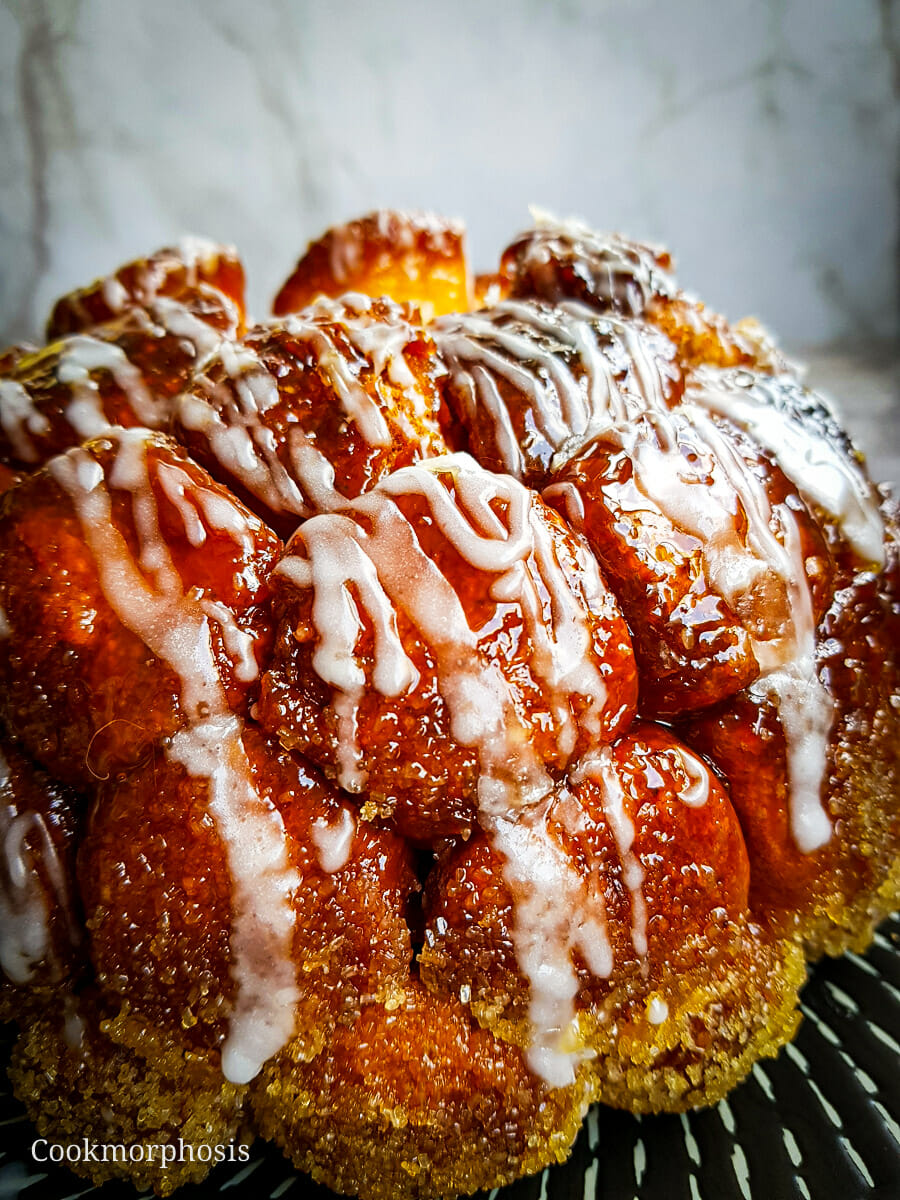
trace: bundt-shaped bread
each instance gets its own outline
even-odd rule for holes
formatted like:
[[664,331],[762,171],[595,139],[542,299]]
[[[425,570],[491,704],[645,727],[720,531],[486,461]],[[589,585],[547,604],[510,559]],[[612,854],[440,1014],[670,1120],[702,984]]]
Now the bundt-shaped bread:
[[372,1200],[453,1195],[498,1186],[566,1157],[588,1105],[597,1100],[635,1112],[677,1111],[714,1102],[793,1036],[808,959],[864,946],[900,897],[899,536],[897,515],[834,416],[753,320],[731,325],[679,289],[667,251],[541,216],[473,283],[458,221],[382,211],[329,231],[309,248],[278,295],[275,318],[245,327],[242,266],[233,250],[187,239],[57,302],[43,350],[22,344],[0,355],[0,1010],[20,1026],[10,1077],[43,1138],[128,1143],[134,1155],[72,1163],[94,1182],[121,1177],[168,1195],[258,1132],[325,1185]]

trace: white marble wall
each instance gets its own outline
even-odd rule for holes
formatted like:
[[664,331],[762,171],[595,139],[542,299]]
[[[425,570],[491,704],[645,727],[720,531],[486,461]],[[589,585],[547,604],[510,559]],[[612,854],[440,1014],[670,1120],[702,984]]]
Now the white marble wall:
[[304,243],[329,223],[380,205],[432,206],[468,218],[475,260],[484,267],[525,220],[528,202],[672,244],[685,282],[731,315],[755,312],[793,344],[893,336],[897,330],[900,17],[896,0],[455,0],[440,4],[392,0],[3,0],[0,4],[0,333],[7,338],[35,333],[53,296],[187,230],[238,242],[250,271],[252,306],[260,314]]

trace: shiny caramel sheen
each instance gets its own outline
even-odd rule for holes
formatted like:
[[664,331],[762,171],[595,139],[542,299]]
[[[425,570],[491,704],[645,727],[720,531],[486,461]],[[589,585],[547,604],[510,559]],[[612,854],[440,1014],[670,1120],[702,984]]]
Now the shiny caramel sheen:
[[[167,315],[157,311],[151,299],[146,307],[133,304],[122,313],[89,327],[89,334],[56,339],[44,348],[22,355],[5,376],[26,391],[34,415],[26,423],[26,439],[32,450],[24,461],[14,442],[0,429],[0,459],[15,466],[33,468],[85,439],[76,414],[85,391],[96,397],[97,420],[124,427],[142,426],[165,431],[170,425],[175,397],[188,385],[203,354],[203,338],[215,342],[218,337],[235,338],[241,325],[241,314],[232,298],[210,286],[183,287],[165,297],[189,323],[202,344],[166,327]],[[92,360],[90,347],[85,357],[90,367],[73,381],[69,367],[70,357],[77,366],[84,335],[122,352],[121,365],[129,375],[124,377],[117,363],[106,363],[101,346],[98,358]],[[147,398],[135,397],[135,388],[142,388]]]
[[53,341],[68,334],[89,331],[93,327],[119,316],[128,308],[144,306],[158,296],[177,297],[187,288],[194,288],[199,284],[209,285],[225,294],[236,304],[241,323],[244,315],[244,270],[234,248],[208,243],[193,247],[187,238],[188,245],[164,248],[146,257],[125,264],[114,273],[64,295],[54,305],[46,329],[47,341]]
[[[16,872],[40,891],[29,916],[46,922],[46,952],[28,980],[0,986],[0,1014],[20,1024],[10,1078],[42,1137],[201,1146],[265,1136],[322,1185],[369,1200],[418,1200],[494,1188],[566,1158],[592,1101],[647,1114],[713,1104],[794,1036],[808,959],[864,946],[900,900],[897,655],[900,638],[900,544],[896,507],[868,487],[862,461],[826,404],[807,391],[760,325],[728,322],[679,288],[667,250],[540,216],[473,285],[460,223],[425,214],[379,211],[331,229],[309,246],[274,302],[277,319],[244,329],[243,268],[231,248],[190,241],[137,260],[55,304],[45,348],[11,347],[0,364],[0,663],[2,890],[27,905]],[[831,836],[802,854],[791,815],[790,740],[762,654],[792,620],[791,587],[809,601],[809,672],[833,704],[819,796]],[[718,369],[738,371],[737,386],[845,460],[887,560],[861,554],[837,503],[816,502],[747,428],[699,401]],[[713,581],[709,548],[640,457],[676,487],[718,490],[727,517],[714,532],[742,552],[768,532],[782,550],[794,534],[796,580],[757,558],[733,608]],[[152,398],[144,416],[107,366],[86,371],[109,429],[83,444],[64,356],[74,334],[119,350]],[[246,1006],[272,1019],[283,982],[290,1023],[243,1076],[226,1076],[227,1046]],[[163,1195],[206,1176],[208,1163],[74,1165],[95,1184],[120,1178]],[[462,688],[479,684],[484,671],[502,708],[500,751],[453,723]],[[459,364],[499,394],[523,456],[518,479],[507,478],[496,425]],[[545,437],[539,405],[590,395],[594,375],[601,394],[584,427]],[[462,617],[415,613],[414,597],[453,591]],[[488,544],[499,557],[524,527],[532,540],[502,568],[473,561]],[[394,636],[408,674],[393,686],[382,646]],[[207,701],[189,710],[190,670],[208,671]],[[335,624],[350,632],[324,665],[317,655]],[[359,574],[345,563],[397,527]],[[585,633],[577,663],[557,652],[574,628]],[[360,761],[346,772],[347,707]],[[525,761],[546,790],[530,794],[516,771]],[[160,639],[182,621],[193,642]]]
[[[416,311],[381,299],[362,317],[374,326],[411,332],[401,354],[414,380],[415,402],[382,365],[355,345],[345,322],[360,319],[352,302],[343,308],[310,311],[310,323],[330,339],[348,374],[382,414],[389,432],[386,444],[372,444],[343,409],[322,362],[320,345],[293,330],[289,320],[252,327],[236,345],[257,362],[255,370],[267,372],[278,395],[275,404],[252,406],[253,438],[267,437],[282,468],[298,484],[303,512],[274,508],[265,495],[255,494],[228,458],[221,455],[207,430],[189,427],[176,413],[175,433],[192,455],[280,533],[288,537],[302,518],[318,510],[317,499],[306,494],[292,456],[293,440],[298,433],[333,466],[336,488],[349,499],[362,494],[393,470],[446,451],[443,430],[448,423],[437,381],[444,374],[427,331],[418,324]],[[209,408],[227,429],[248,425],[247,406],[252,404],[240,375],[230,375],[222,361],[215,360],[198,374],[186,391],[187,398]]]
[[[103,590],[96,563],[68,496],[45,468],[5,494],[0,506],[0,600],[11,635],[0,640],[1,707],[4,724],[40,764],[62,779],[91,786],[120,770],[152,758],[156,744],[184,725],[176,677],[117,616]],[[221,497],[248,528],[252,548],[243,548],[217,530],[207,527],[202,545],[192,544],[170,499],[155,485],[161,530],[186,588],[227,606],[240,627],[255,638],[256,653],[263,660],[271,639],[267,575],[281,547],[279,539],[164,436],[147,433],[148,459],[151,481],[163,463],[176,466],[188,489],[203,489]],[[213,631],[212,644],[229,702],[237,712],[247,710],[256,684],[238,679],[220,637]],[[135,554],[138,550],[131,496],[125,491],[112,488],[112,523]],[[115,456],[114,442],[102,437],[89,444],[88,456],[108,473]]]
[[[396,624],[405,651],[419,675],[415,685],[398,698],[387,697],[370,688],[361,705],[356,725],[368,779],[366,799],[372,811],[390,818],[399,831],[428,846],[447,836],[471,834],[477,823],[476,791],[480,772],[476,752],[455,740],[432,649],[401,611]],[[590,743],[584,734],[567,757],[562,757],[556,743],[560,722],[528,664],[533,652],[519,605],[495,601],[488,592],[493,577],[466,562],[436,526],[425,502],[415,495],[398,497],[396,504],[416,529],[418,541],[445,578],[452,579],[483,659],[496,664],[514,689],[517,711],[522,714],[531,745],[553,775],[560,776]],[[279,618],[272,660],[263,680],[258,716],[263,726],[330,772],[335,772],[339,739],[334,711],[328,705],[328,692],[313,667],[315,641],[310,592],[300,594],[279,575],[275,575],[273,609]],[[627,629],[612,594],[605,587],[599,596],[588,591],[571,532],[551,509],[534,496],[531,502],[536,519],[548,526],[558,560],[573,588],[587,606],[591,637],[590,651],[608,688],[603,736],[612,737],[630,721],[636,698],[636,677]],[[372,663],[373,631],[362,613],[357,652],[363,662]],[[288,555],[305,538],[302,525],[287,548]],[[553,621],[545,598],[545,621]]]

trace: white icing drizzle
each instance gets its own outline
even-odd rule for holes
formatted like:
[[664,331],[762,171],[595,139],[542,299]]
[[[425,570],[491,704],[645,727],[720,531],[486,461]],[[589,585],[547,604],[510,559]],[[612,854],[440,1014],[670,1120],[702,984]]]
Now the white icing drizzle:
[[[138,424],[153,429],[160,429],[168,420],[168,408],[158,402],[145,384],[141,371],[115,342],[83,334],[76,334],[60,340],[56,376],[58,382],[71,388],[72,396],[64,408],[63,415],[77,435],[84,440],[103,434],[112,426],[105,412],[95,372],[108,372],[126,397]],[[2,379],[0,383],[0,422],[18,460],[29,464],[39,462],[42,456],[29,435],[40,437],[50,432],[52,424],[36,405],[26,385],[14,379]],[[160,297],[151,302],[151,309],[132,308],[132,318],[156,336],[166,333],[191,342],[198,356],[209,356],[222,340],[218,332],[179,303],[166,297]],[[104,300],[114,297],[118,303],[109,305],[115,311],[127,306],[128,296],[121,284],[111,277],[103,283]]]
[[595,231],[582,220],[574,217],[562,219],[537,206],[529,206],[536,232],[515,239],[518,269],[527,273],[555,297],[555,263],[576,261],[579,276],[588,275],[597,301],[616,305],[623,299],[632,317],[641,315],[654,295],[673,296],[677,290],[673,273],[661,268],[655,257],[665,252],[660,247],[632,241],[620,234]]
[[651,997],[647,1007],[647,1016],[650,1023],[654,1025],[661,1025],[668,1017],[669,1013],[668,1004],[660,997],[655,995]]
[[198,377],[197,388],[208,392],[209,399],[186,392],[177,401],[177,415],[184,428],[204,435],[215,458],[236,478],[274,512],[309,516],[311,512],[301,489],[278,458],[274,433],[260,421],[260,415],[279,402],[277,383],[256,354],[247,346],[223,341],[205,367],[220,361],[230,383],[214,387],[203,375]]
[[73,398],[66,407],[65,416],[78,435],[84,439],[104,434],[111,426],[103,410],[97,383],[90,375],[95,371],[108,371],[119,388],[124,392],[139,423],[150,428],[159,425],[161,415],[159,406],[145,385],[140,371],[117,345],[84,335],[74,335],[63,342],[56,374],[59,382],[72,385]]
[[[222,339],[222,335],[208,323],[190,311],[183,303],[165,296],[159,296],[152,302],[151,311],[153,317],[168,334],[184,340],[193,346],[198,358],[205,359],[217,350]],[[215,293],[220,297],[224,298],[223,293]],[[197,285],[200,291],[202,285]]]
[[239,681],[249,683],[258,678],[259,668],[255,652],[255,636],[240,627],[230,609],[225,605],[209,599],[202,599],[199,603],[202,612],[218,625],[226,653],[233,664],[235,676]]
[[[786,741],[788,787],[792,834],[801,853],[811,853],[829,842],[833,829],[820,796],[827,758],[827,746],[833,718],[833,699],[816,672],[815,622],[796,515],[786,503],[770,506],[764,486],[747,466],[733,444],[706,413],[692,404],[683,407],[715,455],[739,498],[748,519],[747,546],[760,564],[779,580],[784,591],[784,602],[774,607],[784,613],[778,627],[755,627],[746,621],[761,674],[751,687],[756,694],[768,696],[777,708]],[[741,597],[723,589],[722,593],[735,611],[741,611]],[[779,541],[774,530],[779,528],[783,541]],[[707,541],[707,560],[712,557]]]
[[222,1072],[231,1083],[244,1084],[255,1077],[264,1062],[282,1047],[293,1032],[298,991],[291,949],[296,920],[292,902],[293,891],[302,883],[299,873],[290,865],[283,819],[274,804],[257,793],[241,737],[242,723],[235,715],[222,713],[175,735],[167,753],[171,760],[182,764],[191,776],[209,780],[210,797],[207,805],[225,847],[232,883],[231,971],[238,989],[229,1019],[229,1033],[222,1050]]
[[679,789],[678,796],[682,803],[689,807],[702,807],[708,802],[710,785],[710,774],[707,767],[683,746],[674,751],[687,779],[687,786]]
[[[298,424],[291,426],[286,437],[290,470],[279,460],[274,432],[265,426],[264,414],[280,402],[278,381],[251,344],[221,341],[204,363],[205,372],[218,362],[229,379],[225,385],[213,385],[204,374],[198,377],[197,389],[207,393],[208,398],[188,393],[178,401],[178,417],[186,429],[204,434],[217,461],[272,511],[306,517],[317,511],[333,511],[345,502],[335,483],[334,467]],[[404,435],[424,455],[428,453],[437,430],[429,404],[404,357],[404,349],[421,334],[405,319],[381,320],[372,314],[372,299],[352,293],[338,301],[322,298],[301,314],[293,314],[271,325],[273,332],[283,329],[291,338],[309,345],[327,384],[333,389],[343,412],[371,447],[388,447],[392,436],[378,401],[360,383],[341,346],[336,342],[332,326],[336,326],[375,376],[375,387],[386,411]],[[381,387],[383,379],[402,392],[406,404],[397,404]]]
[[617,849],[622,869],[622,881],[630,893],[632,914],[631,937],[633,947],[641,960],[646,960],[647,948],[647,913],[643,890],[644,870],[632,849],[635,833],[634,825],[625,810],[625,795],[611,748],[606,745],[594,753],[584,757],[569,777],[575,787],[589,778],[600,786],[604,814]]
[[118,313],[124,310],[129,304],[129,295],[127,290],[118,278],[114,275],[105,278],[102,284],[101,291],[102,297],[109,310],[113,313]]
[[318,854],[319,863],[323,871],[330,874],[341,870],[349,860],[356,831],[356,821],[350,809],[345,807],[341,811],[338,820],[332,824],[323,816],[312,822],[311,835]]
[[[214,274],[224,256],[238,257],[235,247],[219,245],[205,238],[194,235],[185,235],[179,239],[175,247],[158,252],[142,263],[133,263],[84,290],[73,292],[64,297],[63,303],[75,313],[80,325],[87,327],[97,324],[84,299],[95,294],[98,286],[103,301],[111,314],[119,314],[138,305],[151,305],[160,300],[159,289],[167,284],[172,268],[173,256],[184,266],[184,286],[194,289],[202,288],[205,282],[200,276]],[[120,277],[123,271],[127,272],[135,269],[134,296],[124,285]]]
[[[725,600],[747,630],[760,673],[753,687],[757,695],[767,696],[777,708],[787,744],[788,787],[792,834],[800,851],[810,854],[830,840],[831,824],[820,797],[834,706],[830,694],[817,678],[815,659],[815,623],[797,519],[788,503],[770,504],[763,482],[739,452],[734,441],[699,404],[686,401],[670,412],[655,407],[627,425],[619,425],[603,434],[605,441],[626,451],[632,461],[634,486],[684,531],[694,536],[702,544],[703,568],[710,586]],[[746,519],[746,531],[742,533],[735,509],[735,496]],[[693,430],[687,455],[679,443]]]
[[[10,781],[10,767],[0,750],[0,967],[14,984],[24,984],[30,981],[39,965],[50,964],[52,978],[60,978],[62,971],[53,950],[50,934],[50,912],[55,909],[63,915],[72,943],[78,940],[79,934],[74,921],[68,883],[52,837],[42,814],[32,810],[17,812],[15,806],[2,800],[2,793]],[[37,871],[38,861],[43,866],[48,882],[46,886]]]
[[884,565],[884,529],[875,494],[863,471],[850,455],[826,437],[814,433],[776,402],[779,388],[785,386],[796,392],[798,384],[794,379],[756,375],[744,369],[726,371],[703,367],[695,373],[687,389],[686,398],[709,411],[727,417],[750,434],[755,441],[767,449],[807,503],[817,506],[834,518],[849,544],[862,559],[878,568]]
[[[0,967],[14,984],[25,984],[32,978],[36,967],[46,959],[50,947],[48,905],[26,838],[41,819],[36,813],[15,814],[11,806],[0,802],[0,846],[2,850],[2,868],[0,872]],[[0,752],[0,781],[8,777],[8,765]]]
[[39,436],[48,432],[50,425],[46,417],[36,408],[28,391],[20,382],[10,379],[0,379],[0,424],[17,458],[23,463],[30,464],[38,462],[40,455],[29,434]]
[[361,625],[356,603],[347,589],[352,581],[358,600],[372,625],[374,640],[373,686],[382,696],[393,697],[405,694],[418,681],[418,673],[404,651],[397,629],[396,612],[382,584],[375,564],[358,540],[362,531],[349,517],[334,515],[325,520],[315,518],[304,524],[302,538],[307,557],[290,556],[281,560],[276,570],[300,588],[314,587],[312,618],[319,635],[312,665],[319,677],[334,689],[334,706],[338,721],[339,754],[338,779],[347,792],[361,792],[368,779],[360,764],[363,756],[357,740],[357,715],[366,687],[366,675],[354,652]]
[[[577,1055],[571,1048],[575,976],[570,953],[576,945],[599,973],[609,969],[596,913],[587,916],[584,901],[576,907],[567,939],[560,943],[557,883],[563,879],[570,892],[583,886],[542,823],[554,784],[533,748],[517,708],[510,682],[480,648],[452,583],[425,551],[397,501],[408,495],[426,500],[434,525],[466,563],[494,577],[490,595],[500,603],[519,604],[534,651],[531,667],[559,724],[558,745],[562,757],[573,753],[577,732],[570,702],[573,694],[583,699],[582,727],[595,732],[600,729],[607,688],[592,661],[590,630],[584,610],[563,572],[546,529],[535,514],[530,493],[512,478],[483,471],[466,455],[451,455],[399,470],[339,514],[318,515],[301,526],[276,572],[301,589],[313,588],[312,619],[317,637],[312,666],[332,690],[340,741],[337,778],[347,790],[360,790],[367,783],[356,733],[359,707],[368,686],[386,697],[401,696],[417,683],[416,670],[404,651],[397,624],[400,614],[415,627],[435,662],[455,742],[476,749],[480,767],[477,795],[480,821],[508,865],[509,881],[517,898],[516,943],[519,963],[530,985],[534,1068],[550,1080],[571,1079]],[[586,550],[580,559],[588,601],[603,590],[596,564]],[[355,650],[365,620],[374,634],[371,679]],[[539,598],[538,583],[549,599],[550,618]]]
[[[483,414],[492,422],[495,447],[505,470],[521,479],[529,466],[516,434],[513,417],[496,383],[497,378],[503,379],[525,398],[536,429],[552,450],[570,456],[574,446],[645,411],[666,411],[666,385],[657,362],[651,355],[640,326],[602,315],[572,301],[551,307],[535,300],[507,300],[488,310],[438,318],[432,327],[435,342],[446,364],[469,426],[476,426]],[[565,353],[574,355],[578,374],[566,360]]]
[[[183,523],[186,536],[192,546],[199,547],[205,543],[207,536],[206,527],[192,498],[187,495],[187,490],[191,485],[191,481],[181,469],[169,463],[160,462],[157,468],[157,479],[163,492],[178,511]],[[91,460],[100,471],[102,476],[102,470],[96,460]]]
[[[530,1069],[552,1088],[571,1084],[577,1064],[592,1055],[580,1048],[575,1017],[575,1000],[580,987],[572,956],[577,950],[593,975],[608,979],[613,967],[613,953],[607,934],[605,900],[595,880],[584,880],[557,839],[548,832],[546,805],[540,805],[511,819],[501,816],[489,824],[492,843],[504,859],[504,876],[514,898],[514,941],[518,966],[530,984],[529,1005],[531,1040],[525,1055]],[[563,791],[557,805],[576,803],[570,793]]]
[[229,256],[237,259],[236,247],[229,245],[221,245],[199,235],[186,234],[179,238],[176,245],[177,255],[185,265],[187,286],[195,287],[201,282],[199,273],[214,274],[222,258]]
[[[293,314],[285,318],[284,326],[292,336],[310,345],[316,357],[317,366],[336,395],[343,411],[356,426],[367,443],[376,447],[390,446],[390,434],[383,415],[374,400],[361,385],[347,362],[345,355],[329,331],[315,318],[321,313],[327,318],[338,317],[339,312],[346,321],[346,315],[336,302],[322,299],[312,309],[309,316]],[[349,326],[352,322],[347,322],[351,343],[355,345]]]
[[577,487],[570,481],[564,480],[550,485],[541,491],[542,498],[553,507],[561,506],[569,523],[573,529],[580,530],[584,527],[585,513],[583,499]]
[[[230,712],[211,644],[208,614],[221,621],[226,648],[235,631],[216,609],[185,591],[160,529],[147,458],[147,434],[141,430],[118,430],[112,435],[119,449],[105,485],[102,478],[87,489],[80,465],[91,456],[81,448],[50,461],[49,470],[71,499],[97,567],[104,594],[120,621],[176,672],[181,684],[181,704],[191,724],[173,737],[167,753],[193,776],[209,779],[209,806],[224,848],[232,881],[231,971],[237,989],[221,1060],[225,1077],[236,1083],[247,1083],[292,1034],[298,992],[291,948],[295,919],[291,898],[299,880],[289,863],[284,822],[274,805],[257,792],[243,743],[241,721]],[[113,521],[108,487],[129,492],[140,551],[137,561]],[[247,669],[239,660],[236,673]]]

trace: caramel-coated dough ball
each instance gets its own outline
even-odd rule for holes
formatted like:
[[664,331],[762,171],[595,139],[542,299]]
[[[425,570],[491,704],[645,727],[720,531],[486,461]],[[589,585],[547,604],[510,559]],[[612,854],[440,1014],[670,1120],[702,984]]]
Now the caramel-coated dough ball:
[[61,778],[90,785],[149,756],[154,745],[190,721],[224,709],[245,710],[258,685],[259,669],[269,644],[270,625],[261,605],[268,595],[266,577],[281,548],[276,536],[170,441],[143,429],[118,430],[57,458],[5,495],[0,510],[0,603],[6,635],[0,640],[1,707],[9,729],[38,761]]
[[588,1093],[583,1077],[566,1088],[548,1089],[529,1072],[520,1051],[473,1025],[458,1001],[437,999],[411,979],[402,1002],[390,1009],[370,1005],[352,1027],[339,1027],[325,1052],[308,1063],[292,1061],[288,1050],[270,1065],[252,1088],[251,1103],[261,1133],[283,1148],[299,1168],[332,1188],[370,1200],[455,1195],[498,1186],[566,1157],[587,1107]]
[[265,674],[259,720],[286,744],[310,756],[350,792],[365,793],[370,808],[392,818],[399,829],[429,845],[446,834],[472,831],[477,814],[502,813],[539,799],[581,754],[616,735],[633,714],[636,680],[629,638],[619,610],[584,545],[538,497],[511,478],[485,472],[466,456],[448,456],[397,472],[338,514],[315,517],[299,528],[272,577],[279,625],[272,668]]
[[91,437],[101,436],[111,426],[167,429],[172,419],[174,400],[191,379],[199,362],[218,347],[223,338],[234,338],[240,326],[240,313],[233,300],[213,287],[204,284],[147,300],[146,306],[129,305],[121,315],[89,328],[88,332],[69,335],[19,360],[5,379],[0,379],[0,459],[31,468]]
[[241,323],[244,315],[244,270],[235,248],[188,235],[175,246],[164,248],[146,257],[125,264],[114,273],[63,296],[55,304],[47,325],[47,339],[51,341],[69,334],[89,331],[92,327],[106,322],[135,307],[146,307],[161,297],[176,297],[184,291],[210,286],[232,300],[237,307]]
[[229,717],[177,733],[150,764],[100,788],[78,859],[81,890],[98,984],[126,1006],[131,1020],[120,1022],[117,1037],[146,1054],[148,1042],[173,1039],[231,1078],[243,1075],[274,1027],[281,1034],[279,1044],[294,1033],[307,1058],[321,1050],[334,1024],[355,1014],[363,998],[390,997],[407,974],[411,948],[402,908],[414,884],[407,849],[396,836],[358,820],[353,807],[301,760],[281,750],[255,728]]
[[335,301],[322,299],[304,311],[252,329],[235,346],[223,341],[177,406],[176,433],[193,455],[275,528],[288,536],[304,517],[331,509],[365,492],[392,470],[445,452],[441,398],[436,381],[443,372],[430,338],[413,312],[388,300],[372,301],[359,293]]
[[437,314],[468,309],[472,288],[466,259],[463,222],[424,213],[381,210],[328,230],[320,239],[310,244],[276,297],[272,310],[279,316],[302,309],[321,295],[336,298],[347,292],[360,292],[373,298],[389,296],[398,302],[410,301],[422,310],[427,319]]

